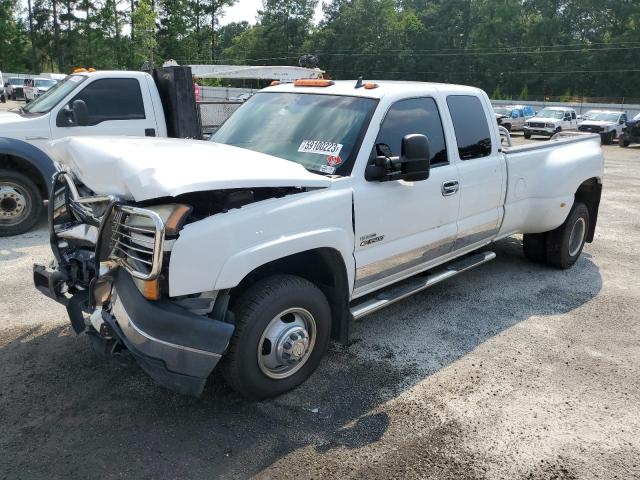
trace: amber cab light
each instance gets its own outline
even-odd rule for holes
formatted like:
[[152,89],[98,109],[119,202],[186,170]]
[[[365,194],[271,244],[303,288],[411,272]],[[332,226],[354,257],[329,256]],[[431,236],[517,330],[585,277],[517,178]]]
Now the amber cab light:
[[373,89],[378,88],[378,84],[374,83],[365,83],[364,86],[365,89]]
[[335,84],[332,80],[319,79],[299,79],[294,82],[294,86],[299,87],[327,87]]
[[270,86],[276,86],[280,84],[280,81],[279,80],[275,80],[270,83]]

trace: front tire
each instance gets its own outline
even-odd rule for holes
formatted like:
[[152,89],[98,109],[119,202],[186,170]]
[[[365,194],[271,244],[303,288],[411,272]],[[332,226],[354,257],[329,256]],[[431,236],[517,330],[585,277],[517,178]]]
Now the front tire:
[[327,299],[320,289],[308,280],[292,275],[275,275],[259,281],[241,295],[232,307],[236,320],[235,330],[227,352],[221,363],[222,372],[227,383],[240,394],[250,399],[262,399],[277,396],[294,388],[310,377],[319,364],[327,348],[331,330],[331,313]]
[[42,210],[43,201],[39,190],[35,183],[24,175],[18,172],[10,170],[0,170],[0,237],[22,234],[28,231],[36,224],[40,217]]
[[589,211],[585,204],[576,201],[573,206],[565,222],[558,228],[548,233],[547,244],[547,263],[555,268],[566,269],[572,266],[577,260],[582,252],[589,229],[590,223]]
[[607,145],[611,145],[613,142],[614,134],[612,133],[607,133],[603,135],[602,136],[602,144]]
[[619,147],[623,148],[627,148],[630,144],[627,140],[621,137],[619,140]]
[[524,137],[525,139],[529,139],[531,138],[532,134],[526,131],[524,133]]

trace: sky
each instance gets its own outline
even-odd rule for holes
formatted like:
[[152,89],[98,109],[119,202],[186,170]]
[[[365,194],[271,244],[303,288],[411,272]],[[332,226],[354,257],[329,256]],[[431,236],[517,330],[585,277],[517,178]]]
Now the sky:
[[[232,22],[248,21],[251,24],[255,24],[256,20],[257,11],[262,8],[262,0],[238,0],[234,6],[225,8],[225,15],[220,20],[220,25],[225,25]],[[314,23],[318,23],[322,16],[322,1],[319,1],[316,10],[314,18]]]

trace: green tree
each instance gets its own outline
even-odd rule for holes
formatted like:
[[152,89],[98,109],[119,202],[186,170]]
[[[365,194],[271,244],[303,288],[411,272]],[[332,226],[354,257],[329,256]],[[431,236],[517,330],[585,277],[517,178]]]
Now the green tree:
[[136,28],[135,41],[133,45],[133,65],[139,68],[146,60],[153,61],[157,45],[155,32],[156,22],[156,15],[152,8],[150,0],[138,0],[137,6],[132,14],[132,21]]

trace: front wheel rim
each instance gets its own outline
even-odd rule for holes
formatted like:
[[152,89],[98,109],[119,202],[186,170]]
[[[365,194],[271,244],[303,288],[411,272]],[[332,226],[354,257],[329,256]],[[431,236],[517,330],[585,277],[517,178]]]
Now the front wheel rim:
[[264,330],[257,347],[257,358],[259,367],[263,374],[269,378],[277,380],[288,378],[297,372],[306,364],[315,346],[317,329],[315,319],[309,311],[300,307],[294,307],[281,312],[272,319]]
[[0,225],[9,226],[13,226],[19,224],[30,214],[31,206],[28,200],[28,193],[18,184],[11,182],[0,182]]
[[571,257],[577,255],[580,250],[582,246],[586,231],[586,223],[584,218],[580,217],[574,224],[571,231],[569,239],[569,253]]

